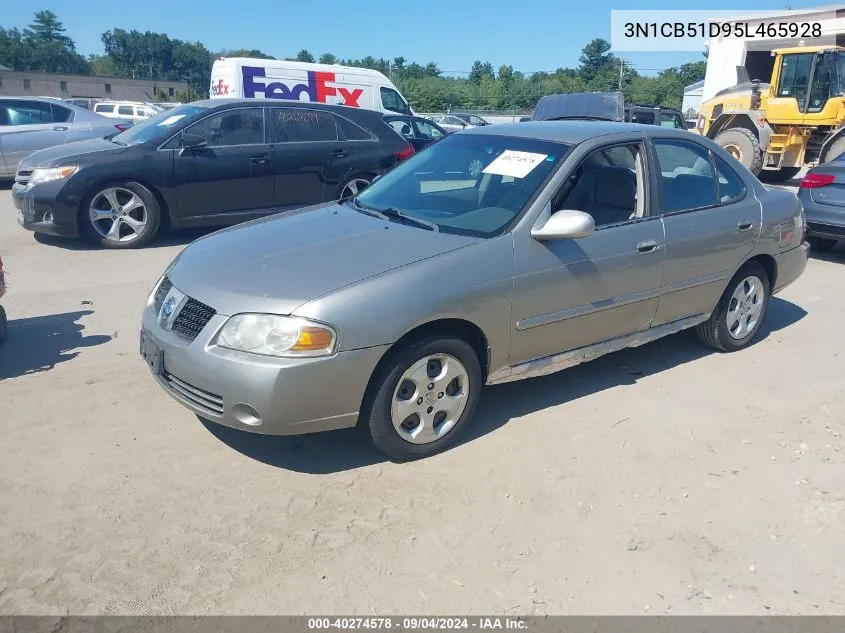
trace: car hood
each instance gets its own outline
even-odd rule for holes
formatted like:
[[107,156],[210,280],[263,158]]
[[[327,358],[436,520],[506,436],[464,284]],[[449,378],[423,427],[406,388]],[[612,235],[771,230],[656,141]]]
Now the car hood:
[[21,166],[29,168],[40,167],[55,167],[73,164],[74,160],[85,160],[91,154],[98,154],[97,160],[109,160],[104,157],[106,153],[117,154],[125,152],[128,148],[127,146],[116,144],[102,138],[92,139],[72,142],[36,151],[31,154],[22,161]]
[[304,303],[343,287],[403,266],[479,242],[480,238],[435,232],[366,215],[344,205],[332,203],[293,211],[228,228],[197,240],[186,248],[168,273],[171,280],[178,289],[212,307],[219,313],[228,315],[244,312],[292,313]]

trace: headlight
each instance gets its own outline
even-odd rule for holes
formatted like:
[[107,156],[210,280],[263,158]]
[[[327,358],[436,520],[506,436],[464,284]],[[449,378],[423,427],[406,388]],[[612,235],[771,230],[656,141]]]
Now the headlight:
[[221,347],[263,355],[287,357],[310,357],[331,355],[334,351],[337,338],[336,332],[326,325],[299,318],[265,314],[240,314],[230,318],[219,333],[217,339],[217,345]]
[[29,178],[28,185],[34,185],[69,177],[78,171],[78,166],[64,166],[66,167],[48,168],[35,168]]

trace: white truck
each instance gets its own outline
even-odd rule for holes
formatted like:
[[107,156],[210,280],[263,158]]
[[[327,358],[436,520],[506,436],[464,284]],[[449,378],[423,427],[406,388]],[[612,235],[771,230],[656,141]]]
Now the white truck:
[[387,77],[376,70],[346,66],[249,58],[224,58],[216,59],[212,66],[210,93],[211,98],[248,98],[283,99],[335,104],[368,109],[389,113],[414,114],[407,101]]

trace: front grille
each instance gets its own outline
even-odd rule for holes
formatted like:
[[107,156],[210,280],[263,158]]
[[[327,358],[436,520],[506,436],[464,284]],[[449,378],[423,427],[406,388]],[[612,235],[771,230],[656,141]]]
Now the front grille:
[[821,233],[833,235],[840,235],[845,237],[845,227],[812,223],[808,223],[808,228],[810,233]]
[[190,403],[207,412],[218,415],[222,415],[224,410],[223,401],[222,397],[194,386],[178,378],[165,371],[164,377],[167,384],[174,392]]
[[193,341],[216,313],[214,309],[190,297],[177,316],[173,325],[172,330],[175,334],[188,341]]
[[154,298],[154,308],[157,315],[160,311],[167,295],[170,291],[172,287],[172,283],[167,276],[165,277],[157,289]]
[[33,170],[23,169],[18,170],[15,178],[15,182],[19,184],[26,185],[29,181],[32,171]]

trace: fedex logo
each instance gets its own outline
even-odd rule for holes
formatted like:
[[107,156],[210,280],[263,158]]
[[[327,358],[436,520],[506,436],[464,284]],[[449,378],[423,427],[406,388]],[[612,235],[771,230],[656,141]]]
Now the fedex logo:
[[335,73],[307,71],[307,83],[299,84],[289,87],[280,82],[266,83],[257,79],[266,77],[265,68],[259,67],[242,66],[244,98],[255,98],[257,94],[263,94],[264,98],[275,99],[301,100],[302,94],[307,95],[307,100],[312,102],[327,103],[327,96],[340,96],[343,105],[354,107],[360,107],[358,101],[364,91],[363,89],[347,89],[328,85],[335,81]]
[[229,85],[224,83],[223,79],[220,79],[217,83],[212,83],[210,91],[213,96],[224,96],[229,94]]

